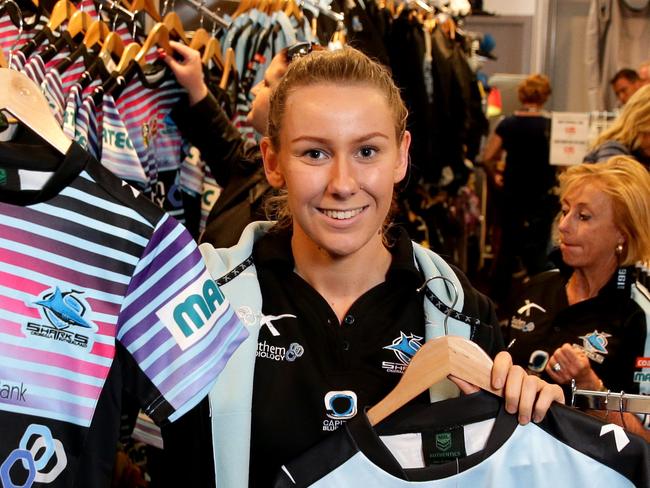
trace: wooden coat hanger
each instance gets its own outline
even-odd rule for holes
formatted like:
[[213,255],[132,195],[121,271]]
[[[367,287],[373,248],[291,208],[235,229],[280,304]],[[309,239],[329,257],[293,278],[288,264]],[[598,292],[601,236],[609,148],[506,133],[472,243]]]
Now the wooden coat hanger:
[[52,32],[59,27],[62,23],[70,19],[77,10],[74,4],[68,0],[58,0],[53,6],[47,26]]
[[142,48],[138,43],[132,42],[127,45],[124,49],[119,61],[114,71],[118,73],[123,73],[129,65],[132,60],[134,60],[139,53]]
[[135,57],[135,61],[142,66],[146,63],[146,54],[156,45],[164,50],[167,55],[172,55],[173,52],[169,42],[170,38],[168,30],[164,23],[160,22],[154,25],[142,46],[142,47]]
[[204,65],[208,65],[209,61],[213,60],[216,65],[225,72],[225,64],[221,54],[221,46],[219,40],[215,38],[211,37],[205,47],[203,53],[202,58],[202,62]]
[[[116,32],[109,32],[103,43],[98,56],[103,61],[105,66],[110,65],[109,60],[121,60],[125,49],[122,39]],[[139,46],[137,46],[137,50],[139,51]]]
[[66,30],[72,39],[73,38],[80,33],[86,33],[90,27],[93,22],[93,20],[90,15],[86,12],[81,10],[77,10],[70,18]]
[[240,2],[236,9],[232,14],[232,18],[235,18],[240,15],[252,9],[253,7],[253,0],[240,0]]
[[[499,396],[503,396],[503,389],[494,389],[491,385],[492,360],[482,348],[464,337],[447,335],[447,320],[456,302],[458,295],[456,291],[456,297],[445,318],[445,335],[426,342],[413,357],[398,385],[385,397],[377,404],[368,410],[367,414],[370,424],[374,426],[426,390],[430,387],[451,375]],[[455,285],[447,278],[438,276],[427,280],[421,289],[430,281],[434,279],[441,279],[450,283],[456,289]]]
[[95,45],[99,44],[103,47],[107,39],[112,32],[106,24],[101,20],[94,20],[88,28],[84,37],[83,43],[87,48],[91,48]]
[[144,11],[156,22],[161,22],[162,19],[155,5],[153,0],[133,0],[131,4],[125,0],[124,1],[129,11],[134,12],[140,12]]
[[202,27],[196,29],[189,44],[192,49],[199,50],[205,47],[209,41],[212,37],[208,31]]
[[72,142],[64,133],[52,114],[47,101],[38,86],[23,73],[5,68],[0,68],[0,85],[2,89],[0,93],[0,110],[5,110],[25,125],[61,153],[65,155],[70,147]]
[[302,21],[303,15],[302,11],[298,5],[295,0],[288,0],[284,9],[284,13],[289,17],[293,16],[297,20],[300,22]]
[[167,28],[170,34],[174,34],[186,45],[190,44],[179,16],[176,12],[168,12],[162,21]]
[[235,53],[232,47],[228,47],[226,54],[226,58],[219,86],[222,90],[226,89],[231,71],[235,68],[233,67],[234,63]]

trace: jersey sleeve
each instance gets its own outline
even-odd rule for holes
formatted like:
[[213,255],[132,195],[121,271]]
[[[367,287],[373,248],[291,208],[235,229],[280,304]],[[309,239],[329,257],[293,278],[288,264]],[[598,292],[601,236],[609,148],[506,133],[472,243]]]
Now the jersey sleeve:
[[158,223],[138,262],[119,315],[117,339],[137,364],[134,381],[141,385],[137,392],[145,412],[158,423],[168,420],[173,421],[198,403],[209,391],[230,357],[248,334],[226,299],[208,273],[197,246],[185,228],[170,216],[164,215]]

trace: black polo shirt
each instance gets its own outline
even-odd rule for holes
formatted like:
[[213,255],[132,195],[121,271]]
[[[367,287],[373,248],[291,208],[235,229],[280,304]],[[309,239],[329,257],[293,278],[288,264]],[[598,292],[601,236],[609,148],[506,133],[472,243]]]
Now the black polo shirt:
[[[424,342],[424,294],[416,292],[425,280],[415,264],[412,244],[405,230],[395,227],[390,234],[392,260],[385,281],[362,295],[351,307],[341,323],[325,299],[294,272],[290,231],[269,232],[255,244],[253,254],[262,296],[262,326],[259,336],[255,367],[252,412],[250,486],[268,486],[281,466],[314,445],[365,407],[375,405],[395,387],[414,354]],[[454,313],[454,317],[471,325],[471,338],[492,356],[504,347],[492,302],[474,289],[462,272],[452,267],[461,284],[465,298],[462,313]],[[428,394],[424,393],[414,402],[429,402]],[[446,307],[433,296],[432,306]]]
[[591,367],[608,389],[638,394],[640,387],[635,375],[638,370],[635,364],[638,357],[647,357],[646,342],[647,327],[644,312],[631,297],[631,285],[633,281],[633,271],[631,267],[618,269],[596,296],[572,305],[568,304],[565,286],[573,270],[563,267],[558,270],[553,270],[542,273],[531,280],[518,301],[510,322],[509,339],[514,341],[509,349],[515,363],[528,368],[529,372],[539,374],[548,381],[553,381],[542,371],[554,351],[565,343],[577,345],[585,351],[590,359]]
[[411,357],[424,341],[423,296],[415,291],[425,281],[414,265],[412,245],[404,230],[394,232],[395,242],[391,249],[393,259],[384,282],[369,290],[354,303],[341,323],[325,299],[295,272],[290,243],[290,232],[269,233],[257,242],[253,251],[263,300],[263,313],[272,327],[263,326],[259,336],[255,369],[252,411],[251,486],[268,486],[282,464],[294,458],[352,417],[365,406],[376,404],[396,385]]

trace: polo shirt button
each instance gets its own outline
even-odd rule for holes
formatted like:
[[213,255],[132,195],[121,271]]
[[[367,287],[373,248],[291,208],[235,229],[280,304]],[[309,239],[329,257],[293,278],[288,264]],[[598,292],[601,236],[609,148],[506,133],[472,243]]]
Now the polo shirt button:
[[344,318],[344,324],[347,325],[353,325],[355,321],[355,320],[354,316],[350,315],[346,315]]
[[342,348],[344,351],[348,351],[350,348],[350,343],[347,341],[343,341],[342,344]]

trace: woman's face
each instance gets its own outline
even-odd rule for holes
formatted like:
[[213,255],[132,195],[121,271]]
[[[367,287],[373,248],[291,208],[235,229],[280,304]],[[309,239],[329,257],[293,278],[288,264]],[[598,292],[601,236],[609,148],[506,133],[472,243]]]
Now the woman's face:
[[270,103],[270,97],[273,90],[280,82],[288,67],[284,54],[280,53],[274,57],[266,70],[264,74],[264,79],[251,88],[251,93],[254,97],[251,105],[251,109],[247,116],[247,120],[258,133],[265,134],[268,120],[268,115]]
[[616,226],[613,203],[610,197],[603,192],[595,184],[587,183],[573,189],[566,194],[562,201],[562,214],[558,228],[560,236],[560,247],[564,262],[574,268],[595,269],[601,268],[606,269],[617,266],[617,259],[615,253],[616,245],[624,243],[624,236]]
[[294,235],[293,242],[294,252],[301,251],[324,253],[332,257],[348,256],[365,249],[373,253],[373,246],[382,246],[381,228],[391,206],[394,184],[402,180],[407,170],[410,135],[406,134],[400,142],[396,139],[394,115],[381,91],[369,85],[316,84],[295,89],[288,97],[281,125],[279,152],[274,151],[266,139],[262,145],[267,176],[274,187],[287,186],[288,202],[293,217]]

